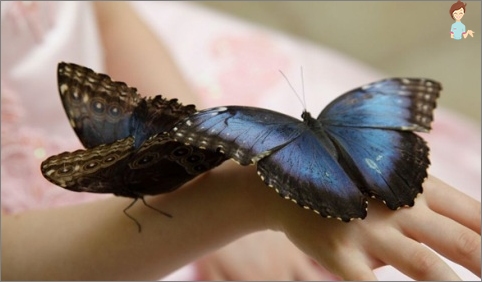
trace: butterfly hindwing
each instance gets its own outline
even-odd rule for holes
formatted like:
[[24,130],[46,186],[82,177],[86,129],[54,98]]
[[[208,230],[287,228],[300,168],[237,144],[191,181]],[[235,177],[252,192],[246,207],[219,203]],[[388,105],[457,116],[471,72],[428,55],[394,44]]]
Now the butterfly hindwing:
[[143,195],[153,195],[173,191],[196,176],[201,174],[219,165],[227,159],[222,154],[173,141],[170,137],[164,134],[159,134],[148,139],[135,153],[131,159],[125,172],[125,178],[130,190]]
[[79,192],[106,193],[113,193],[126,194],[123,190],[123,183],[122,175],[133,153],[133,138],[129,137],[109,144],[104,144],[88,149],[83,149],[72,152],[66,152],[52,156],[42,162],[41,167],[41,171],[45,178],[51,182],[66,189]]
[[110,193],[120,196],[136,198],[146,195],[154,195],[173,191],[196,176],[221,164],[225,160],[224,155],[175,142],[170,137],[161,134],[148,139],[138,150],[134,149],[134,139],[130,137],[108,144],[103,144],[93,148],[64,153],[50,157],[41,164],[41,171],[46,178],[53,183],[66,189],[79,192],[104,193]]
[[370,196],[380,199],[391,209],[396,209],[403,206],[412,206],[418,193],[422,193],[422,184],[427,175],[426,171],[430,163],[428,157],[428,148],[423,139],[412,132],[388,130],[373,128],[367,128],[355,129],[347,127],[340,127],[330,126],[327,130],[332,138],[336,143],[340,151],[341,161],[346,170],[357,183],[362,192]]
[[269,156],[262,159],[258,162],[258,173],[266,184],[272,187],[284,198],[292,200],[302,207],[311,209],[325,217],[334,217],[344,221],[348,221],[355,218],[364,218],[366,214],[366,199],[352,180],[338,163],[335,156],[327,150],[322,141],[309,131],[305,132],[281,149],[274,152]]

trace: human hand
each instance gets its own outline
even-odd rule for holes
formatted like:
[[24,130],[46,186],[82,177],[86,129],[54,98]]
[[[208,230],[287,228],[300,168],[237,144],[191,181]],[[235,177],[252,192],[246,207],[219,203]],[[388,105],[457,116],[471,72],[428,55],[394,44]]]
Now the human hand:
[[332,280],[337,279],[318,265],[289,241],[282,232],[264,231],[248,235],[212,253],[207,255],[196,262],[198,273],[198,279],[203,280],[239,280],[243,281],[260,280],[300,280],[309,281]]
[[471,30],[468,30],[467,33],[469,35],[472,37],[473,37],[473,33],[475,33]]
[[272,211],[277,217],[276,229],[284,231],[291,241],[331,272],[345,279],[352,280],[376,280],[373,269],[386,265],[391,265],[412,278],[419,280],[460,280],[453,270],[435,253],[420,243],[423,243],[445,257],[465,267],[480,277],[481,270],[480,203],[433,177],[429,177],[424,184],[424,193],[417,197],[415,206],[394,211],[390,210],[378,201],[370,200],[367,218],[346,223],[331,219],[321,218],[312,212],[298,208],[287,201],[278,201]]

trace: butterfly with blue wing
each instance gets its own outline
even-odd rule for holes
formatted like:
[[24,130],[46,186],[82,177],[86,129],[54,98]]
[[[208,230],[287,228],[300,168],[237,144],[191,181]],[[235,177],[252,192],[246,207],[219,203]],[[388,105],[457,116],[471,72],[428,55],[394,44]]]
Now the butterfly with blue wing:
[[[152,98],[141,98],[136,89],[121,82],[113,81],[109,76],[95,72],[88,68],[75,64],[61,62],[58,66],[58,84],[61,100],[71,125],[85,148],[72,152],[66,152],[52,156],[41,163],[41,172],[47,180],[66,189],[77,192],[108,193],[136,199],[124,211],[131,207],[137,199],[142,199],[147,206],[151,207],[144,200],[144,195],[155,195],[175,190],[195,177],[219,165],[226,159],[223,154],[175,142],[167,133],[177,121],[196,112],[194,104],[184,106],[175,99],[168,100],[159,95]],[[169,217],[171,215],[156,209]]]
[[423,191],[422,184],[427,175],[427,169],[430,163],[428,156],[429,149],[425,141],[413,131],[429,132],[436,101],[442,88],[438,82],[429,79],[407,78],[391,78],[372,83],[345,93],[329,104],[315,120],[306,110],[302,115],[303,121],[268,109],[240,106],[227,106],[208,109],[194,113],[175,125],[170,134],[173,139],[191,146],[218,151],[242,165],[256,164],[258,173],[267,185],[274,188],[279,195],[326,217],[333,217],[346,222],[356,218],[365,218],[367,213],[367,196],[382,200],[391,210],[406,206],[413,206],[415,197]]

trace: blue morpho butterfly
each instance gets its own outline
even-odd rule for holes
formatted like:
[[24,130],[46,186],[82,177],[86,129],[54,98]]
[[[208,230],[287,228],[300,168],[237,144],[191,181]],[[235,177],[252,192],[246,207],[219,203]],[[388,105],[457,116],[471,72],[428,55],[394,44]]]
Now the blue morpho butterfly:
[[441,86],[438,82],[429,79],[407,78],[392,78],[375,82],[347,92],[330,103],[315,120],[306,110],[302,114],[303,121],[268,109],[240,106],[225,106],[203,110],[188,116],[174,126],[170,134],[172,138],[187,145],[218,151],[242,165],[257,164],[257,172],[267,185],[274,188],[279,195],[326,217],[334,217],[344,221],[366,217],[367,196],[380,199],[391,209],[414,205],[414,199],[422,190],[422,184],[427,175],[429,149],[423,139],[412,131],[429,132]]
[[[126,212],[140,197],[148,207],[155,209],[144,201],[144,196],[171,192],[198,175],[219,165],[226,159],[223,154],[186,145],[176,142],[164,132],[170,130],[177,121],[196,112],[195,105],[181,105],[176,99],[166,100],[159,95],[153,98],[143,98],[138,95],[137,90],[121,82],[112,81],[109,76],[97,73],[88,68],[70,63],[59,63],[57,72],[60,97],[71,125],[86,149],[63,153],[49,157],[41,165],[42,175],[51,182],[66,189],[79,192],[108,193],[136,199],[123,211],[140,226],[139,223]],[[167,216],[171,215],[156,209]]]

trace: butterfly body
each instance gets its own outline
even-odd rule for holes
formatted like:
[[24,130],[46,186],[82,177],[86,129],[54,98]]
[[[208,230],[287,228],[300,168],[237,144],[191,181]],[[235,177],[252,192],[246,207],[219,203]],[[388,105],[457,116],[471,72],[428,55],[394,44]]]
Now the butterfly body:
[[170,130],[175,123],[184,118],[196,112],[195,105],[190,105],[184,106],[176,101],[177,99],[168,100],[159,95],[154,97],[140,100],[132,115],[129,134],[135,137],[135,142],[134,147],[139,148],[143,142],[152,136],[161,133],[165,133]]

